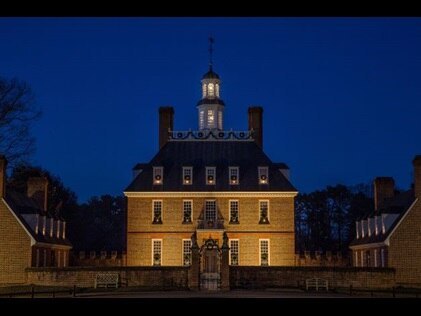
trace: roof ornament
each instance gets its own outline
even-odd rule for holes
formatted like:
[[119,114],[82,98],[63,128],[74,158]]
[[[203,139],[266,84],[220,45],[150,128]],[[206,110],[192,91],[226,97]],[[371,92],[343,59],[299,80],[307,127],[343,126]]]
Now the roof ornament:
[[209,38],[209,67],[210,71],[212,71],[213,61],[213,52],[214,48],[213,50],[214,39],[211,34],[211,36]]

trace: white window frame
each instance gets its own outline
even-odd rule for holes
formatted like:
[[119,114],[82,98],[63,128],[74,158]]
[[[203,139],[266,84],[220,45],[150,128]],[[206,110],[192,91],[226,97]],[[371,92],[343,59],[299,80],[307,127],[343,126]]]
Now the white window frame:
[[[239,183],[239,167],[229,167],[229,181],[230,185],[238,185]],[[233,178],[231,177],[236,176],[236,180],[231,179]]]
[[[258,180],[259,184],[268,184],[269,182],[269,176],[268,167],[266,166],[259,166],[258,169]],[[262,179],[262,175],[263,176],[267,177],[264,179]]]
[[53,237],[54,229],[54,219],[52,216],[50,219],[50,235],[51,239]]
[[360,255],[360,259],[361,267],[364,267],[364,254],[365,254],[364,250],[361,250]]
[[[239,221],[240,205],[239,200],[229,200],[229,222],[232,223],[238,223],[241,221]],[[231,211],[232,211],[231,203],[234,203],[232,202],[237,202],[237,220],[236,222],[232,221]]]
[[63,221],[63,225],[62,238],[65,239],[66,237],[66,223],[67,222]]
[[270,266],[270,239],[259,239],[259,266],[262,266],[262,262],[261,258],[262,254],[262,242],[267,241],[268,255],[267,264],[268,262],[267,266]]
[[260,224],[261,216],[261,210],[262,212],[261,206],[262,202],[266,202],[267,204],[267,219],[269,224],[270,222],[270,201],[268,200],[259,200],[258,209],[259,222]]
[[208,199],[210,200],[205,200],[205,212],[204,216],[206,221],[211,220],[213,219],[208,219],[207,216],[208,212],[207,203],[210,202],[214,202],[215,208],[215,216],[213,220],[217,221],[218,217],[217,214],[218,210],[217,201],[214,199]]
[[240,247],[239,239],[230,239],[229,242],[229,248],[230,246],[229,255],[229,265],[232,265],[232,254],[233,256],[232,249],[234,248],[232,244],[236,242],[237,244],[237,254],[236,252],[237,258],[237,262],[236,266],[238,266],[240,263],[239,259],[240,255],[239,253]]
[[[153,184],[156,185],[162,185],[163,183],[163,175],[164,177],[163,167],[161,166],[157,167],[153,167]],[[157,176],[161,177],[158,180],[157,178],[156,180]]]
[[[158,266],[162,266],[163,250],[163,240],[161,239],[152,239],[152,244],[151,242],[152,247],[151,252],[151,258],[152,266]],[[160,244],[159,251],[160,256],[159,261],[160,261],[159,264],[155,264],[155,242],[157,242]]]
[[[182,177],[183,185],[192,185],[193,181],[193,167],[183,167]],[[190,179],[188,180],[186,180],[186,176],[190,176]]]
[[60,236],[60,227],[61,221],[59,220],[57,220],[57,231],[56,238],[58,238],[59,240]]
[[[161,220],[161,224],[163,221],[163,200],[152,200],[152,221],[154,224],[155,212],[155,202],[160,202],[161,206],[160,214]],[[159,223],[158,221],[157,223]]]
[[[187,200],[183,200],[183,215],[182,213],[183,219],[183,223],[192,223],[193,221],[193,200],[189,199],[185,199]],[[190,211],[190,220],[189,222],[185,221],[184,220],[185,206],[185,202],[190,202],[191,206]]]
[[[192,243],[191,239],[182,239],[182,265],[185,266],[189,266],[191,265],[192,255],[191,246],[192,248]],[[190,259],[189,258],[189,262],[190,263],[186,264],[185,256],[188,255],[189,255]],[[187,243],[189,243],[189,248],[187,251],[186,244]]]
[[[206,173],[205,171],[206,179],[206,184],[209,185],[216,185],[216,167],[206,167]],[[210,175],[211,176],[213,177],[213,180],[209,180]]]

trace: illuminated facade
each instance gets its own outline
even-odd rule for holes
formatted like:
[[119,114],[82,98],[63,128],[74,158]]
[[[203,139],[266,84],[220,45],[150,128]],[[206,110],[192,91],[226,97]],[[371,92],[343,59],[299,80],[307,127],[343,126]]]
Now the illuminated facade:
[[396,283],[402,285],[408,285],[421,284],[421,204],[421,156],[417,155],[413,161],[414,173],[414,185],[411,189],[401,192],[395,190],[393,177],[377,177],[374,182],[374,194],[375,206],[373,211],[356,221],[356,237],[351,243],[350,247],[352,251],[353,265],[357,267],[385,267],[396,268]]
[[221,81],[210,65],[208,72],[202,77],[202,99],[197,103],[199,127],[197,131],[173,131],[174,110],[170,107],[160,108],[160,150],[149,163],[140,163],[134,167],[134,179],[124,192],[128,199],[127,256],[127,266],[189,266],[192,261],[192,247],[199,247],[201,283],[212,284],[211,280],[218,280],[222,262],[220,254],[221,246],[229,247],[228,265],[261,266],[293,266],[295,261],[294,201],[297,191],[289,181],[289,168],[283,163],[273,163],[263,151],[263,108],[251,106],[248,110],[249,129],[245,131],[224,131],[223,126],[224,103],[220,97]]

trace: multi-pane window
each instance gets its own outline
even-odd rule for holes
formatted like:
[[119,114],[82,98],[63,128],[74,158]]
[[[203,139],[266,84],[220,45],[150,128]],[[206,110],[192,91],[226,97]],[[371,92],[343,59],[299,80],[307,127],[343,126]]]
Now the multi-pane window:
[[205,203],[205,220],[208,221],[215,221],[216,219],[216,201],[214,200],[207,200]]
[[202,109],[199,113],[199,125],[200,129],[204,129],[205,122],[204,117],[204,112]]
[[229,167],[229,182],[231,185],[235,185],[239,184],[239,168],[237,167]]
[[214,96],[214,85],[213,83],[209,83],[208,86],[208,96]]
[[377,259],[378,255],[378,250],[376,249],[374,249],[374,267],[377,267],[378,265],[378,257]]
[[216,97],[218,97],[219,99],[220,93],[219,84],[215,84],[215,91]]
[[239,263],[239,240],[237,239],[231,239],[230,242],[230,265],[238,265]]
[[192,218],[193,204],[192,200],[184,200],[183,203],[183,223],[190,223],[192,222]]
[[160,239],[153,239],[152,242],[152,265],[161,265],[162,259],[162,240]]
[[268,167],[258,167],[258,178],[259,184],[268,184]]
[[152,204],[153,212],[153,224],[162,224],[162,201],[158,200],[154,200]]
[[218,111],[218,129],[223,130],[223,116],[222,111]]
[[259,211],[260,217],[259,224],[269,224],[269,201],[265,200],[260,200],[259,203]]
[[184,239],[183,242],[183,265],[191,265],[191,259],[192,251],[191,253],[192,241],[189,239]]
[[239,201],[237,200],[231,200],[229,201],[230,209],[230,223],[239,223]]
[[193,174],[192,167],[183,167],[183,184],[186,185],[191,185],[193,180]]
[[364,252],[365,251],[361,250],[360,255],[360,266],[363,267],[364,267]]
[[261,239],[260,242],[260,265],[269,265],[269,240],[267,239]]
[[214,167],[206,167],[206,184],[210,185],[214,185],[216,182],[216,168]]
[[215,120],[215,114],[213,110],[208,110],[207,113],[207,122],[208,128],[214,128]]
[[163,167],[153,167],[153,184],[158,185],[162,184],[163,182]]

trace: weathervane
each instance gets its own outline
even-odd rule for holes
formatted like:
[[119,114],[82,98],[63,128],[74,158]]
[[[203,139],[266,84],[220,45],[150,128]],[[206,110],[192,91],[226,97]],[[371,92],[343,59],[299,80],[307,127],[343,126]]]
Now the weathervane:
[[212,34],[209,38],[209,66],[211,70],[212,68],[213,62],[212,58],[213,50],[214,37],[213,39]]

